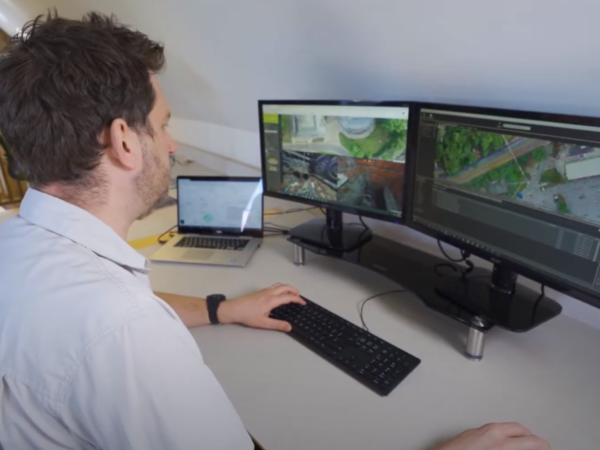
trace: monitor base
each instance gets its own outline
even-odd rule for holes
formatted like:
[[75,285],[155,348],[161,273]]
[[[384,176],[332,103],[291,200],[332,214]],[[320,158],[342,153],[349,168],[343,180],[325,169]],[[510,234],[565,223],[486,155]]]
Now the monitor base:
[[[430,308],[467,326],[469,330],[465,354],[470,361],[482,360],[486,334],[494,325],[513,332],[526,332],[552,319],[562,312],[561,304],[519,284],[510,293],[510,280],[517,280],[500,267],[496,275],[487,270],[477,268],[465,278],[460,270],[465,268],[451,263],[446,260],[406,245],[375,235],[370,241],[352,252],[341,252],[314,245],[292,236],[288,239],[294,244],[295,263],[304,265],[304,251],[308,250],[314,253],[339,259],[359,265],[387,277],[414,293]],[[490,284],[493,278],[496,285]]]
[[458,278],[451,280],[442,280],[436,283],[435,293],[456,305],[465,308],[473,314],[495,325],[513,332],[526,332],[546,322],[560,314],[562,307],[556,302],[536,292],[522,286],[517,286],[512,294],[495,290],[491,284],[482,279],[462,279]]
[[309,246],[313,246],[325,250],[341,254],[357,250],[371,240],[372,236],[370,229],[366,228],[359,224],[354,226],[343,223],[342,213],[340,212],[327,209],[325,218],[319,218],[311,220],[296,227],[290,230],[290,240],[303,242]]

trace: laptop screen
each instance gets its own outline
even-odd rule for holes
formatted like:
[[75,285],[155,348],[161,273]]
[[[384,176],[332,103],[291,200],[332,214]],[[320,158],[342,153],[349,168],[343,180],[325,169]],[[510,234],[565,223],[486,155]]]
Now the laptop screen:
[[208,230],[240,233],[255,230],[262,230],[263,220],[263,197],[262,182],[261,178],[192,177],[178,179],[179,228],[201,228]]

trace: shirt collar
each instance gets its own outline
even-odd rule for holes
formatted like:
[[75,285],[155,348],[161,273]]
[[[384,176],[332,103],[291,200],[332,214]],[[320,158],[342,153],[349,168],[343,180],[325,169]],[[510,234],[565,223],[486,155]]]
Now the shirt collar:
[[88,212],[72,204],[34,189],[29,188],[21,204],[19,215],[29,222],[59,235],[63,236],[103,257],[123,266],[146,273],[148,265],[146,258],[133,249],[111,228],[99,219]]

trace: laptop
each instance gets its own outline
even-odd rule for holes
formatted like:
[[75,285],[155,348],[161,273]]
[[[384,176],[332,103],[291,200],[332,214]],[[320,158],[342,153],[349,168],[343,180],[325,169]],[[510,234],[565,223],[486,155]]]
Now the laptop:
[[261,177],[211,177],[183,176],[177,178],[177,192],[178,216],[177,235],[172,238],[150,257],[152,261],[175,262],[225,266],[244,267],[261,244],[263,235],[263,186]]

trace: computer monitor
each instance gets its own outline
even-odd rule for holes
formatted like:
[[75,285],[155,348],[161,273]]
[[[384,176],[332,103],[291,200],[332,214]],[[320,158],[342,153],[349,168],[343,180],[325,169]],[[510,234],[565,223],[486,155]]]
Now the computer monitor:
[[[259,101],[259,108],[264,194],[328,209],[326,223],[314,221],[311,226],[295,229],[291,234],[322,246],[349,249],[369,239],[370,235],[357,228],[343,230],[341,212],[400,223],[403,216],[406,160],[409,129],[410,107],[407,103],[389,102],[279,101]],[[323,226],[328,232],[322,234]]]
[[495,264],[492,287],[508,293],[514,292],[517,273],[600,307],[600,119],[596,118],[441,105],[420,105],[417,112],[419,118],[417,144],[414,165],[409,226],[487,259]]

